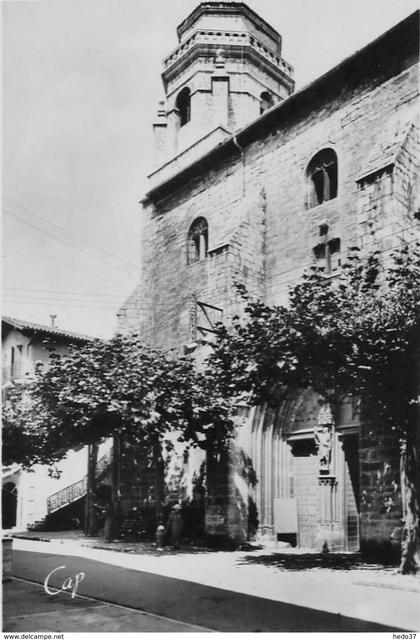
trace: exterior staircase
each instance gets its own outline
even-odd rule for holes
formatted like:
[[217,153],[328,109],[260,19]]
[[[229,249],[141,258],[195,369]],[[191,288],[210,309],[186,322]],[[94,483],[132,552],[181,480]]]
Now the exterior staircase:
[[51,495],[47,499],[47,513],[49,514],[53,513],[77,500],[85,495],[87,490],[87,475],[80,480]]
[[[87,491],[87,474],[83,478],[53,494],[47,498],[47,514],[51,514],[71,504],[77,500],[85,496]],[[110,469],[112,462],[112,447],[109,452],[105,454],[98,460],[96,470],[96,480],[99,481],[103,479],[107,474]]]

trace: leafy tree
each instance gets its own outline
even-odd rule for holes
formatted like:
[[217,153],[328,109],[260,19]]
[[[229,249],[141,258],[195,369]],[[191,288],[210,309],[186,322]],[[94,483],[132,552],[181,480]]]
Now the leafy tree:
[[[63,457],[68,450],[78,444],[90,444],[88,481],[90,510],[90,528],[92,532],[94,518],[93,509],[94,477],[98,442],[111,436],[121,438],[127,443],[147,447],[153,456],[158,475],[164,471],[160,454],[163,446],[170,448],[174,445],[166,438],[170,432],[175,432],[179,441],[203,448],[220,444],[228,439],[233,427],[230,415],[230,401],[219,401],[205,373],[196,370],[191,359],[145,347],[137,336],[118,335],[107,341],[95,340],[80,347],[73,347],[67,356],[52,352],[47,370],[41,364],[37,366],[35,380],[26,387],[24,403],[14,402],[8,409],[8,426],[5,436],[8,459],[30,466],[35,462],[49,463]],[[28,432],[28,443],[23,456],[17,435]],[[159,504],[163,499],[163,487],[161,479],[156,478]]]
[[351,250],[339,276],[327,279],[322,269],[313,267],[290,292],[288,305],[270,307],[259,301],[250,300],[245,290],[239,288],[247,301],[245,321],[236,316],[230,328],[220,327],[217,344],[209,363],[217,381],[220,392],[225,398],[245,393],[250,403],[266,402],[275,406],[283,401],[290,389],[312,388],[323,400],[337,406],[346,395],[360,398],[363,412],[362,421],[370,423],[373,430],[382,425],[400,437],[401,485],[404,524],[403,529],[401,571],[405,573],[415,572],[418,562],[419,510],[418,487],[419,397],[420,258],[418,248],[406,246],[387,258],[387,265],[378,252],[362,259],[357,248]]
[[37,405],[32,396],[33,381],[25,384],[13,381],[4,391],[2,414],[2,463],[7,466],[16,463],[28,469],[37,464],[53,465],[61,459],[65,453],[59,445],[54,445],[49,439],[45,428],[43,428],[41,420],[42,408]]

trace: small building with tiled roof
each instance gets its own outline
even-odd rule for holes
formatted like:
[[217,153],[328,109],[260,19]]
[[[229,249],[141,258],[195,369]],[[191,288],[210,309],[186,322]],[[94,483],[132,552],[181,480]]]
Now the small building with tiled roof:
[[[49,511],[50,498],[64,492],[76,494],[77,489],[82,499],[85,491],[85,480],[87,465],[87,446],[77,451],[70,451],[58,465],[61,471],[61,478],[51,477],[48,466],[37,465],[29,472],[22,469],[18,463],[2,467],[2,525],[5,530],[25,530],[41,524]],[[34,370],[36,363],[41,362],[48,364],[50,351],[54,349],[55,353],[66,354],[71,346],[82,346],[95,338],[57,327],[45,325],[5,316],[2,320],[2,385],[3,401],[7,401],[7,389],[14,382],[25,382]]]
[[68,351],[70,345],[80,345],[85,344],[94,338],[54,326],[50,326],[5,316],[2,319],[2,351],[3,355],[2,370],[2,386],[13,380],[24,380],[26,374],[30,374],[33,370],[36,362],[41,361],[47,363],[50,349],[54,348],[58,353],[64,353]]

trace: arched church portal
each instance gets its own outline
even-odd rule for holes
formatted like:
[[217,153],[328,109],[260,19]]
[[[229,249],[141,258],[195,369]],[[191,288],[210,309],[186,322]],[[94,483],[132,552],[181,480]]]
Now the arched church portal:
[[329,551],[357,551],[359,547],[359,526],[358,503],[359,490],[358,427],[352,422],[335,424],[331,414],[321,414],[317,398],[312,392],[292,393],[279,409],[260,407],[255,410],[252,425],[251,456],[258,481],[252,496],[258,511],[259,535],[267,539],[280,540],[310,549],[321,550],[327,545]]

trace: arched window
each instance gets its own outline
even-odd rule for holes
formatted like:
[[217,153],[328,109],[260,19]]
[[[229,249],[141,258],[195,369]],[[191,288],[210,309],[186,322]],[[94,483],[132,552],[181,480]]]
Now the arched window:
[[308,190],[307,207],[310,208],[314,207],[337,196],[338,174],[337,156],[333,149],[323,149],[314,156],[310,162],[307,170]]
[[189,123],[191,116],[191,105],[190,88],[186,87],[181,90],[177,97],[176,102],[176,107],[179,111],[180,119],[180,127],[184,126],[188,121]]
[[261,93],[260,98],[260,114],[261,114],[268,109],[274,105],[272,104],[274,104],[272,95],[269,92],[265,91]]
[[207,222],[202,216],[193,222],[191,226],[188,234],[187,257],[187,263],[190,264],[201,260],[206,257],[208,249],[208,227]]

